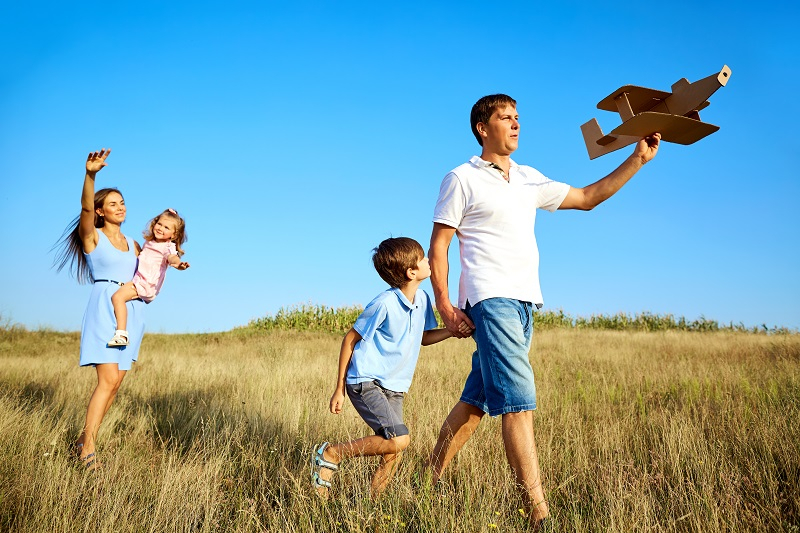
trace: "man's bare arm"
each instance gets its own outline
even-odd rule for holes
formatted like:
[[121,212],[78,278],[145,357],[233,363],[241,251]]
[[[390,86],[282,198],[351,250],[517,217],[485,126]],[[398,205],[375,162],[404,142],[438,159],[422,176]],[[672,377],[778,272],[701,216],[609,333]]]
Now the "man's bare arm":
[[658,150],[661,135],[657,133],[639,141],[633,154],[626,159],[621,165],[607,176],[596,182],[583,188],[571,188],[559,208],[564,209],[590,210],[614,195],[619,190],[648,162],[654,158]]
[[470,335],[460,331],[461,324],[465,322],[469,329],[469,334],[474,328],[474,324],[461,310],[453,306],[449,298],[448,279],[449,269],[448,250],[456,229],[440,223],[434,223],[430,244],[429,259],[431,270],[431,282],[437,309],[448,330],[457,338],[464,338]]

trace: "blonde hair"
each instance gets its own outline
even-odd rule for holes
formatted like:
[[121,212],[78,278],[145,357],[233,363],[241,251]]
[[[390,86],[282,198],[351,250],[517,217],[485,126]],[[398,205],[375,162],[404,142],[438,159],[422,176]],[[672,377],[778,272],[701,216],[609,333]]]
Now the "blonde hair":
[[176,221],[176,228],[171,240],[175,243],[177,256],[183,256],[185,253],[181,246],[189,239],[185,229],[185,220],[180,216],[176,210],[168,208],[151,220],[143,234],[144,241],[150,241],[154,240],[153,230],[155,225],[161,217],[167,217]]

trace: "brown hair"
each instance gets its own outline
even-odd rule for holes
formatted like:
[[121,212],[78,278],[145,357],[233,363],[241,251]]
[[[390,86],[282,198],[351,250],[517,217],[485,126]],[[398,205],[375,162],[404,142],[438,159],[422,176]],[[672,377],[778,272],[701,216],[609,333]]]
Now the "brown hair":
[[421,245],[413,239],[405,237],[384,239],[373,251],[373,264],[381,278],[388,283],[391,287],[402,288],[408,283],[407,270],[416,268],[419,261],[424,258],[424,251]]
[[144,240],[149,241],[154,240],[153,230],[155,225],[161,217],[167,217],[176,221],[176,228],[171,241],[175,243],[176,248],[176,252],[179,257],[184,255],[184,251],[181,246],[183,244],[189,239],[185,229],[185,221],[174,209],[168,208],[150,221],[146,229],[143,233]]
[[[69,271],[81,284],[94,282],[91,271],[84,255],[83,244],[79,234],[79,228],[80,214],[66,228],[53,248],[57,250],[53,264],[58,272],[67,266]],[[112,193],[117,193],[122,197],[121,192],[115,188],[104,188],[97,191],[94,196],[94,227],[99,229],[104,226],[105,219],[97,214],[97,210],[102,208],[108,195]]]
[[499,108],[509,105],[516,107],[516,101],[508,95],[502,94],[495,94],[482,97],[476,102],[472,108],[470,118],[471,129],[479,144],[483,147],[483,141],[477,129],[477,124],[482,123],[486,124],[489,120],[494,112]]

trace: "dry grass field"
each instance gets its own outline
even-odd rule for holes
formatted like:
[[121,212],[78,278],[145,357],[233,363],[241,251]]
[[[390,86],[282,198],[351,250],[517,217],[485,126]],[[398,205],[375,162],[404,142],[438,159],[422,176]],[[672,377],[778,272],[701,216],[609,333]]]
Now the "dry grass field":
[[[331,501],[317,500],[309,484],[309,457],[314,443],[363,436],[368,430],[349,405],[339,417],[327,413],[327,402],[333,387],[340,336],[328,333],[247,330],[205,335],[146,335],[141,355],[102,426],[97,449],[103,469],[85,474],[70,454],[95,380],[93,370],[77,368],[79,334],[22,330],[8,325],[0,331],[0,530],[17,532],[312,531],[334,532],[522,531],[525,524],[502,449],[499,419],[486,419],[438,486],[424,491],[415,481],[444,417],[458,397],[474,343],[455,339],[423,349],[415,380],[406,402],[406,418],[413,440],[396,479],[381,501],[368,500],[369,460],[350,460],[335,478]],[[535,426],[552,518],[549,531],[640,531],[747,532],[800,531],[800,334],[772,335],[732,332],[638,332],[552,329],[536,332],[532,354],[539,400]]]

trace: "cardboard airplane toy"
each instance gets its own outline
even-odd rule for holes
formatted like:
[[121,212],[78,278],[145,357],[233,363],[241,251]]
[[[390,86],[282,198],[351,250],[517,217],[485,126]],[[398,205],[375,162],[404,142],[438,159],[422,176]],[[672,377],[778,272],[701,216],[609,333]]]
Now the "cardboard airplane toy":
[[637,142],[642,138],[657,132],[661,133],[663,141],[689,145],[717,131],[720,127],[700,121],[699,112],[709,105],[708,98],[721,87],[725,86],[731,75],[731,69],[726,65],[718,72],[691,84],[685,77],[672,84],[672,93],[641,87],[628,85],[621,87],[599,102],[596,108],[607,111],[618,112],[623,123],[608,134],[604,135],[596,119],[592,119],[581,126],[584,139],[590,160]]

